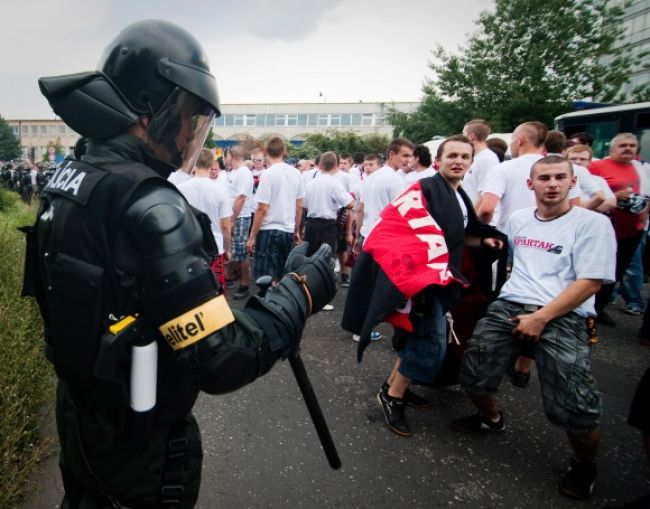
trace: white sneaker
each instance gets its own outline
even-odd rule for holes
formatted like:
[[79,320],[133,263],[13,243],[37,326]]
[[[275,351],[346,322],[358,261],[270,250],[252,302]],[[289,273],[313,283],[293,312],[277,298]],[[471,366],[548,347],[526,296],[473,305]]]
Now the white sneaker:
[[325,311],[330,311],[334,310],[334,306],[330,304],[327,304],[323,306],[322,310]]
[[[382,337],[381,333],[377,331],[372,331],[371,334],[371,341],[377,341],[381,339]],[[354,334],[352,336],[352,340],[356,342],[360,342],[360,335]]]

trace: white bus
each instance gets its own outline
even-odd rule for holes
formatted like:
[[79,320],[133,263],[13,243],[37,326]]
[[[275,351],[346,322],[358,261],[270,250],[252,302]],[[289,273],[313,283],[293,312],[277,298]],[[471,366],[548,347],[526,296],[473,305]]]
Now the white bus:
[[604,107],[577,111],[561,115],[555,118],[556,129],[563,131],[569,139],[572,134],[579,132],[587,132],[594,138],[593,149],[595,157],[602,158],[608,155],[610,141],[617,134],[623,132],[635,133],[639,140],[641,148],[641,158],[646,161],[650,161],[650,102],[638,103]]

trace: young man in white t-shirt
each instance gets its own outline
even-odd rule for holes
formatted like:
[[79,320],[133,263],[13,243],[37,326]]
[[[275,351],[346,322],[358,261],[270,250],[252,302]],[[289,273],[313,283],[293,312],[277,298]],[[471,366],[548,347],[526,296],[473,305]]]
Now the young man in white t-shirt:
[[276,281],[282,276],[287,257],[294,243],[298,243],[304,195],[304,184],[299,170],[282,161],[287,151],[285,142],[275,135],[266,141],[264,151],[270,166],[261,173],[259,185],[255,197],[257,205],[249,238],[246,244],[249,254],[254,253],[254,275],[255,279],[268,274]]
[[388,145],[386,164],[363,180],[360,189],[359,203],[356,212],[357,235],[355,239],[353,249],[356,255],[360,252],[364,239],[369,233],[384,207],[397,197],[406,187],[403,179],[397,174],[397,170],[408,168],[413,156],[414,145],[408,140],[404,138],[397,138]]
[[191,205],[207,214],[211,222],[211,228],[220,253],[212,261],[212,270],[226,292],[224,268],[224,263],[230,260],[231,254],[231,236],[230,217],[232,213],[231,200],[227,189],[222,183],[210,178],[210,171],[214,161],[214,153],[208,149],[202,149],[195,165],[193,177],[181,183],[177,187]]
[[241,276],[240,286],[233,294],[234,300],[240,300],[248,296],[250,281],[250,264],[246,244],[251,224],[251,215],[249,203],[253,195],[253,177],[251,172],[244,163],[244,154],[242,146],[233,146],[230,150],[232,169],[230,175],[230,183],[229,190],[232,201],[232,208],[233,212],[230,220],[232,227],[232,255],[231,262],[228,266],[227,275],[232,280],[235,272],[240,272]]
[[488,148],[486,141],[491,132],[490,124],[486,121],[481,119],[475,119],[466,123],[463,129],[463,134],[471,141],[474,148],[474,159],[472,164],[463,181],[463,188],[475,205],[480,197],[479,191],[483,186],[486,177],[491,169],[499,164],[499,160],[495,153]]
[[429,149],[424,145],[416,145],[413,154],[413,159],[411,164],[412,170],[404,178],[406,185],[409,186],[418,181],[424,178],[434,176],[436,173],[432,166],[432,158]]
[[590,348],[595,341],[594,316],[594,296],[603,284],[615,279],[615,236],[610,222],[605,216],[579,207],[572,207],[568,198],[569,190],[576,182],[571,163],[562,157],[550,156],[536,162],[531,170],[528,186],[535,193],[536,207],[519,210],[511,216],[505,229],[513,256],[512,274],[499,293],[499,299],[491,304],[486,315],[477,325],[464,353],[459,380],[480,413],[455,420],[451,427],[464,432],[497,432],[505,430],[504,418],[495,394],[511,361],[527,345],[532,345],[538,370],[545,413],[551,422],[565,429],[575,456],[560,485],[560,492],[575,499],[590,497],[596,475],[595,461],[600,437],[598,424],[602,411],[602,398],[591,373]]
[[337,215],[340,208],[351,209],[353,204],[353,197],[344,187],[335,174],[337,166],[337,155],[333,152],[324,152],[319,159],[319,172],[305,187],[304,207],[306,211],[305,241],[310,244],[306,256],[310,256],[324,243],[329,244],[332,249],[332,254],[336,253],[337,235]]

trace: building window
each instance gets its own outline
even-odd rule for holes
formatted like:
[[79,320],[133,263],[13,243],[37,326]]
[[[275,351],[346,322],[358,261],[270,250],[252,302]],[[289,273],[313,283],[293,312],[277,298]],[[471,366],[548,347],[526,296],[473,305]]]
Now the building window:
[[317,124],[319,126],[327,126],[328,124],[328,115],[326,114],[320,114],[318,115]]
[[291,114],[287,115],[287,125],[290,126],[296,126],[297,124],[297,115],[295,114]]
[[19,131],[18,126],[12,126],[12,130],[15,137],[18,137],[19,135]]
[[49,126],[49,136],[51,137],[55,137],[56,135],[56,130],[57,132],[56,126],[52,125],[53,126]]
[[275,125],[278,126],[285,126],[286,124],[286,115],[282,114],[278,114],[280,115],[276,115],[276,120]]
[[318,116],[315,114],[309,114],[308,117],[308,121],[307,125],[314,126],[318,125],[317,124],[317,120]]
[[242,115],[234,115],[234,125],[239,126],[243,126],[244,124],[244,116]]
[[40,134],[43,135],[47,135],[48,131],[48,126],[46,125],[41,125],[40,128]]
[[265,126],[265,115],[263,114],[258,114],[257,113],[255,123],[256,121],[256,126]]
[[23,135],[27,135],[29,134],[29,130],[28,126],[24,125],[22,127],[22,133]]
[[30,126],[30,131],[32,135],[37,135],[38,133],[38,127],[37,125],[34,125]]
[[256,124],[256,115],[246,115],[246,125],[249,126],[255,126]]
[[59,134],[61,135],[65,135],[66,133],[66,126],[64,125],[60,125],[59,128]]
[[221,116],[215,119],[214,124],[215,127],[224,126],[225,126],[225,115],[221,115]]
[[352,114],[351,117],[351,125],[361,125],[361,114]]
[[230,114],[226,114],[228,115],[225,115],[225,126],[233,126],[234,124],[234,115]]
[[351,124],[351,115],[349,114],[341,114],[341,125],[346,126],[352,125]]
[[268,126],[272,126],[276,125],[276,115],[274,114],[267,114],[266,117],[266,125]]
[[341,125],[341,115],[339,114],[331,114],[330,117],[330,125],[334,126],[338,126]]
[[298,125],[303,126],[307,125],[308,119],[308,115],[306,114],[299,114],[297,119]]
[[362,117],[362,125],[373,125],[373,114],[363,114]]

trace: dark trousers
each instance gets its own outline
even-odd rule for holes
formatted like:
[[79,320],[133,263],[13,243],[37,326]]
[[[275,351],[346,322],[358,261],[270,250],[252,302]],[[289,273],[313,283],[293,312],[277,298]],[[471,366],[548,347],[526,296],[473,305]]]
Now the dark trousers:
[[[639,243],[644,232],[639,232],[635,235],[619,239],[617,239],[616,268],[616,282],[619,282],[623,277],[637,249]],[[595,300],[595,311],[599,316],[609,302],[616,283],[610,284],[604,284],[596,295]]]
[[305,232],[305,241],[309,243],[307,254],[307,256],[311,256],[324,243],[328,244],[332,249],[332,257],[336,253],[337,223],[335,219],[315,218],[309,218],[308,216]]
[[65,383],[60,381],[57,388],[56,418],[60,444],[59,463],[65,494],[61,505],[62,509],[109,509],[116,506],[111,502],[111,498],[129,507],[144,509],[153,509],[161,507],[163,496],[161,492],[163,486],[177,485],[182,487],[182,491],[178,496],[178,502],[174,507],[181,509],[194,507],[199,493],[202,457],[201,439],[197,423],[191,414],[179,421],[181,436],[187,440],[181,459],[182,463],[179,471],[169,469],[167,461],[171,429],[155,430],[146,441],[138,441],[121,436],[117,429],[102,416],[78,407]]

